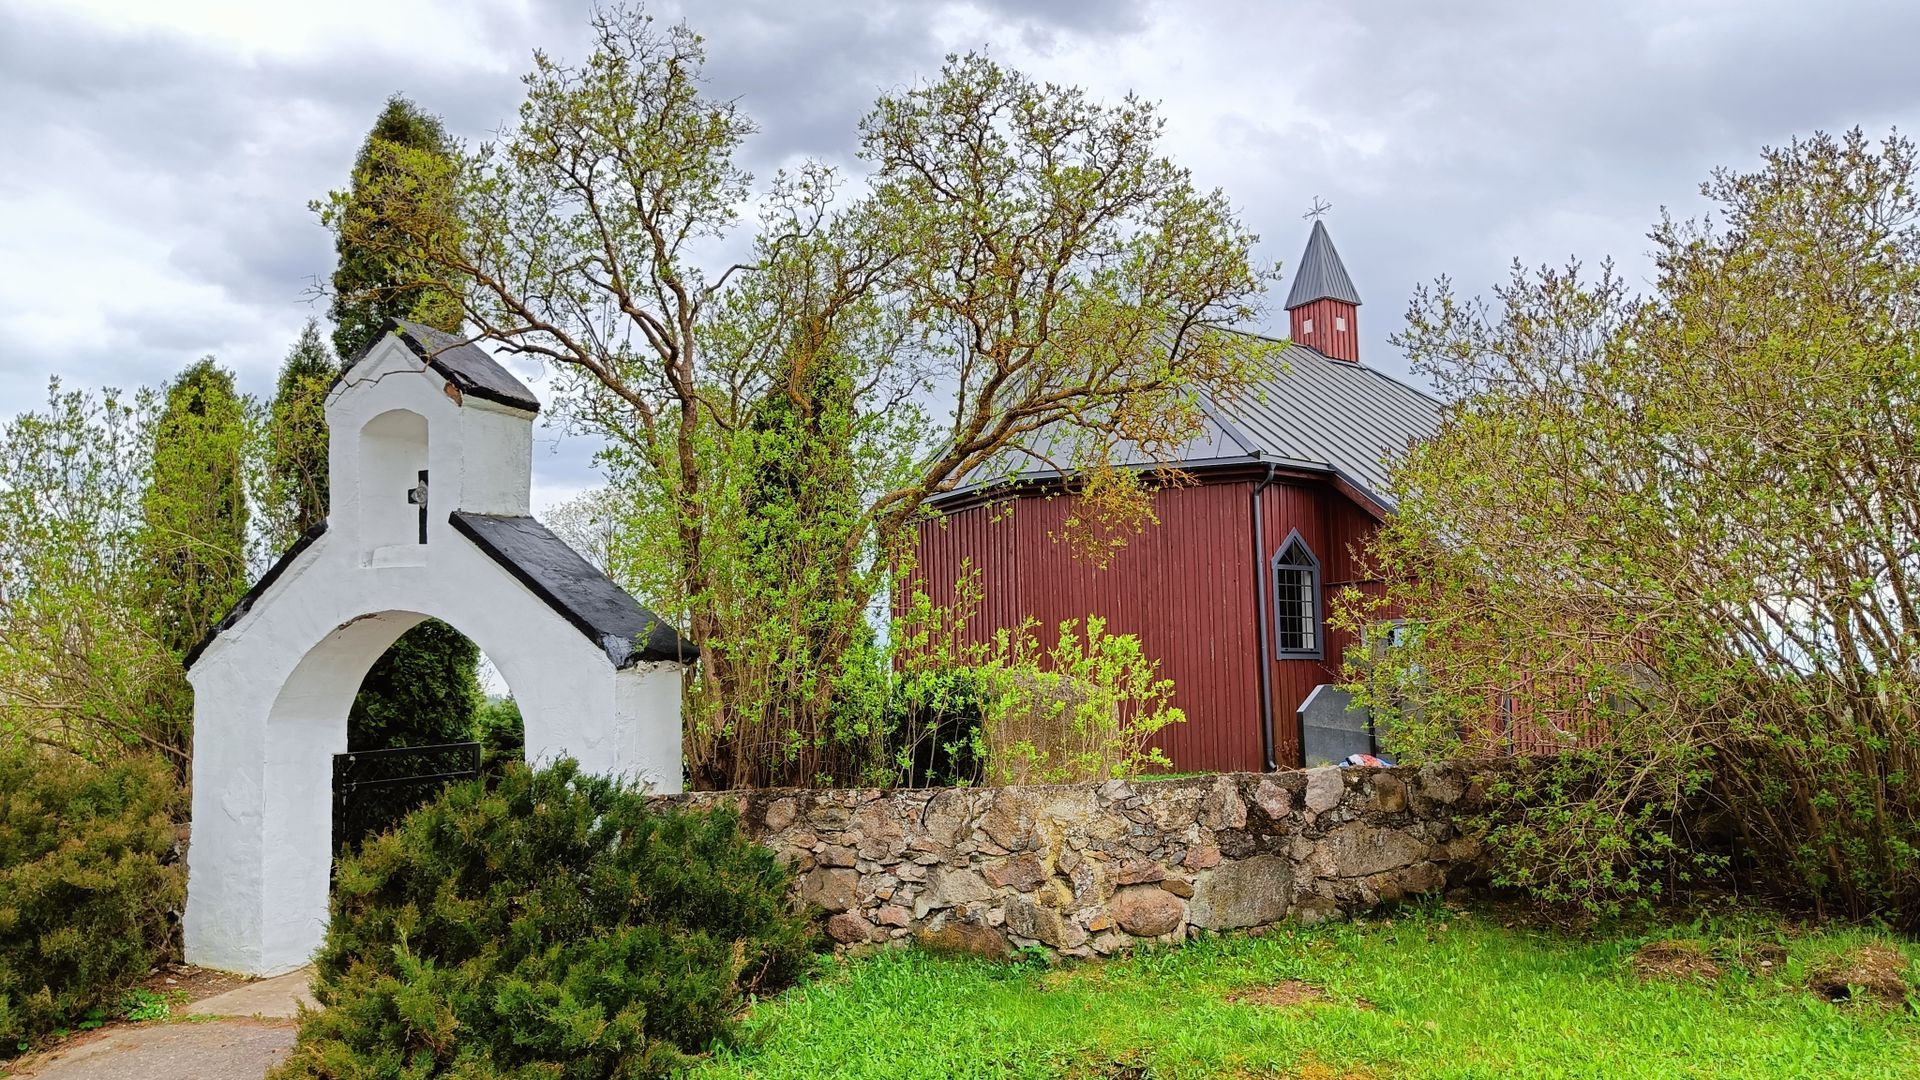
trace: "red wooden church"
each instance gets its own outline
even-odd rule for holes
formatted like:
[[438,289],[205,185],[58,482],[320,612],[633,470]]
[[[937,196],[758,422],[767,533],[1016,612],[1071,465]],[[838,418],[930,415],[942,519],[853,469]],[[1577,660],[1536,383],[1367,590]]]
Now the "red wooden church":
[[1102,570],[1053,540],[1071,509],[1037,476],[946,493],[932,504],[939,514],[921,525],[917,555],[924,582],[956,582],[968,562],[981,573],[982,605],[970,634],[1035,619],[1047,631],[1065,619],[1104,615],[1110,632],[1136,634],[1170,680],[1189,722],[1166,729],[1156,740],[1180,770],[1255,770],[1296,767],[1303,763],[1299,706],[1318,685],[1335,682],[1348,635],[1327,631],[1326,600],[1344,586],[1368,587],[1355,560],[1393,506],[1385,491],[1389,458],[1435,430],[1441,408],[1434,398],[1360,362],[1357,328],[1358,294],[1323,224],[1316,220],[1289,291],[1290,345],[1274,354],[1259,393],[1207,406],[1207,430],[1178,457],[1193,485],[1159,490],[1154,497],[1160,524],[1137,536]]

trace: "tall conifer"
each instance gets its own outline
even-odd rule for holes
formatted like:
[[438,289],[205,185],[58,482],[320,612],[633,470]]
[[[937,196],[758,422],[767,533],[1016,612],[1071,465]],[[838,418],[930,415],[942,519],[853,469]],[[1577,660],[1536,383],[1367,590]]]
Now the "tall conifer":
[[[456,149],[441,120],[397,93],[389,98],[357,155],[344,212],[365,230],[357,236],[340,233],[336,243],[337,264],[332,278],[333,300],[328,313],[334,324],[333,345],[342,361],[350,361],[374,339],[384,321],[391,317],[412,319],[452,333],[460,330],[461,314],[458,298],[422,281],[421,270],[390,246],[368,241],[394,232],[379,204],[392,196],[389,184],[406,184],[410,189],[411,215],[451,215],[453,210],[445,195],[418,181],[422,175],[445,175],[444,165],[452,161]],[[425,169],[409,157],[424,154],[439,158],[443,169]],[[408,227],[420,228],[416,217]]]
[[[384,217],[394,206],[391,182],[407,183],[413,200],[406,214],[415,217],[453,212],[442,191],[414,182],[422,175],[446,175],[444,169],[422,169],[418,155],[432,155],[450,164],[455,149],[440,119],[398,94],[388,99],[356,158],[346,211],[365,231],[339,235],[330,315],[335,325],[333,340],[338,355],[349,364],[375,337],[387,318],[407,318],[456,334],[462,327],[458,298],[427,283],[403,255],[367,241],[395,230]],[[355,750],[464,740],[472,737],[482,696],[478,678],[479,648],[449,625],[430,618],[403,635],[368,671],[349,717],[349,743]]]
[[[243,459],[250,435],[246,404],[236,392],[232,375],[208,356],[188,367],[166,387],[163,407],[153,434],[152,471],[142,502],[141,544],[146,566],[147,605],[156,638],[176,656],[184,656],[245,591],[248,581],[247,546],[249,512]],[[182,679],[155,688],[153,712],[160,740],[182,751],[189,746],[191,697]]]
[[298,536],[325,518],[328,506],[328,438],[324,413],[325,397],[339,368],[319,329],[317,320],[309,319],[283,362],[271,407],[266,437],[267,473],[262,509],[268,518],[271,546],[277,551],[287,548]]

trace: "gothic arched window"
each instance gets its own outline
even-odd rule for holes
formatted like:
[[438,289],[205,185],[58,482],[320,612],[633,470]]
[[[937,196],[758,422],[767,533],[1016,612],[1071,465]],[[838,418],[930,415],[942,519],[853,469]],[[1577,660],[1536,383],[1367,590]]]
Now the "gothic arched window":
[[1296,530],[1288,538],[1272,561],[1276,655],[1280,658],[1322,658],[1319,565],[1318,561]]

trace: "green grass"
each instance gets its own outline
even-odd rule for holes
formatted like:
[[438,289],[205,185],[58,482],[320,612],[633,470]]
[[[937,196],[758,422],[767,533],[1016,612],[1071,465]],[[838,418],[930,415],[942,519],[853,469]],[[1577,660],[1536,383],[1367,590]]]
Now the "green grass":
[[[1096,1077],[1339,1076],[1411,1078],[1632,1077],[1920,1077],[1920,1021],[1913,1004],[1830,1003],[1802,989],[1808,970],[1852,947],[1891,939],[1862,930],[1794,931],[1758,915],[1725,916],[1642,932],[1574,937],[1543,930],[1507,928],[1491,914],[1464,914],[1436,908],[1400,912],[1391,920],[1279,931],[1262,938],[1215,939],[1113,961],[1045,968],[932,957],[915,951],[893,951],[825,971],[813,981],[750,1011],[737,1047],[721,1050],[693,1074],[701,1078]],[[1636,946],[1667,937],[1691,940],[1723,959],[1718,980],[1639,979],[1629,965]],[[1322,1002],[1284,1007],[1227,1001],[1228,994],[1292,979],[1307,981],[1326,993]],[[1767,969],[1739,962],[1763,941],[1786,946],[1786,958]],[[1913,959],[1912,943],[1893,943]]]

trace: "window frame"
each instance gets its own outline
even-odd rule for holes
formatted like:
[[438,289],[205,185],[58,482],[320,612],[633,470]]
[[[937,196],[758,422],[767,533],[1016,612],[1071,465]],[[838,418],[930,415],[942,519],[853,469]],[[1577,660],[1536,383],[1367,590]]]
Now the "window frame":
[[[1325,630],[1322,571],[1320,560],[1296,527],[1289,533],[1270,558],[1268,568],[1268,582],[1273,602],[1269,616],[1273,630],[1274,660],[1325,660]],[[1280,587],[1278,574],[1283,567],[1292,570],[1305,570],[1308,575],[1308,601],[1311,610],[1309,618],[1313,636],[1313,646],[1309,649],[1289,649],[1284,646],[1279,606]],[[1307,558],[1307,564],[1282,563],[1282,557],[1295,545]]]

